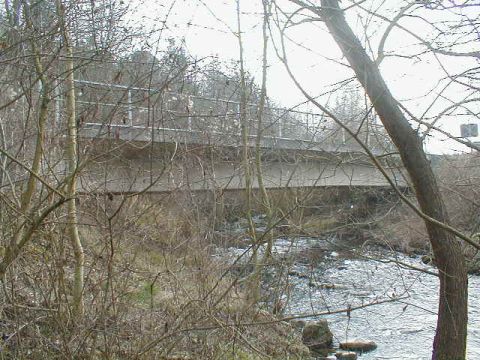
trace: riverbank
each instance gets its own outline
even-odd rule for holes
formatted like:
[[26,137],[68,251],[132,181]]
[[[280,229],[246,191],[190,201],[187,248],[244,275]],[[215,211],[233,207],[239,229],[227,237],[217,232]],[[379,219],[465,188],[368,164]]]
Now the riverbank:
[[[38,231],[35,240],[18,261],[15,287],[3,289],[1,332],[7,335],[3,349],[5,356],[21,359],[62,359],[66,357],[144,359],[308,359],[313,356],[302,341],[302,333],[284,319],[292,316],[317,321],[316,313],[329,318],[334,337],[332,345],[338,349],[340,340],[363,337],[366,327],[373,326],[367,338],[378,342],[380,353],[390,354],[390,350],[380,335],[379,318],[370,318],[385,305],[372,304],[384,300],[395,300],[395,308],[383,308],[401,318],[405,304],[392,297],[392,292],[412,296],[407,308],[423,308],[422,301],[435,309],[436,284],[417,275],[404,275],[405,263],[433,273],[434,268],[422,264],[415,251],[409,252],[415,258],[390,250],[395,247],[374,239],[378,231],[387,238],[386,221],[398,207],[394,194],[338,189],[311,191],[298,189],[276,193],[271,199],[276,208],[273,232],[273,256],[262,268],[261,296],[256,304],[251,303],[247,284],[252,268],[248,263],[251,240],[240,197],[225,208],[221,217],[212,194],[183,193],[133,197],[111,196],[91,196],[80,199],[80,233],[86,255],[84,292],[85,312],[81,317],[74,317],[71,307],[71,289],[73,281],[73,252],[65,236],[60,218]],[[269,221],[257,210],[253,218],[258,238],[267,234]],[[428,292],[408,290],[428,282]],[[471,280],[471,293],[478,292],[478,282]],[[429,342],[431,327],[426,327],[424,340]],[[416,327],[397,330],[405,336]],[[364,305],[370,306],[353,311],[347,310]]]
[[[279,238],[274,245],[274,258],[270,267],[265,271],[263,293],[266,304],[273,302],[272,294],[276,293],[282,304],[281,318],[293,318],[305,320],[295,322],[301,328],[306,322],[328,319],[333,336],[331,356],[339,349],[340,343],[356,339],[373,340],[378,346],[377,350],[362,355],[360,359],[371,360],[380,358],[399,359],[431,359],[430,349],[435,331],[438,294],[438,281],[434,267],[423,264],[420,255],[407,255],[376,246],[368,246],[347,250],[338,250],[336,239],[332,238]],[[480,276],[471,276],[469,283],[470,303],[468,352],[471,359],[480,358],[480,313],[476,304],[480,299]],[[247,246],[226,248],[220,257],[232,262],[247,251]],[[284,290],[278,294],[279,288]]]

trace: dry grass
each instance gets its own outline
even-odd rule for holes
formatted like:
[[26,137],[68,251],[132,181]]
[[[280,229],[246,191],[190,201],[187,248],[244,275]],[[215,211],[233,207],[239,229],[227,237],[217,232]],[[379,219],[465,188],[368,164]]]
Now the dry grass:
[[[27,359],[226,359],[306,358],[306,350],[297,334],[289,324],[278,322],[274,316],[246,306],[244,290],[227,270],[226,265],[212,257],[213,244],[210,217],[198,213],[198,208],[175,200],[176,207],[166,198],[153,200],[133,198],[123,202],[119,197],[112,200],[91,197],[82,201],[81,235],[84,243],[86,259],[85,294],[85,315],[80,321],[72,316],[70,309],[73,259],[60,221],[52,223],[39,232],[36,239],[9,273],[3,294],[1,331],[9,336],[2,353],[4,358]],[[260,321],[270,324],[258,325]]]
[[[436,160],[435,169],[444,200],[453,226],[466,234],[471,235],[478,233],[480,229],[480,221],[478,217],[480,206],[480,157],[477,153],[464,155],[443,157]],[[405,252],[418,251],[429,252],[429,240],[423,220],[404,205],[400,205],[383,220],[375,233],[378,242]],[[465,245],[464,250],[467,258],[472,258],[476,253],[471,247]],[[414,198],[410,199],[415,202]]]
[[[246,304],[246,290],[224,262],[211,256],[216,246],[245,238],[245,234],[239,234],[238,239],[219,236],[216,227],[226,220],[241,216],[244,205],[242,194],[224,194],[221,214],[209,194],[177,194],[124,198],[90,197],[81,199],[81,235],[85,248],[85,316],[80,320],[71,314],[71,299],[73,256],[66,234],[62,212],[55,214],[36,233],[34,239],[5,277],[0,300],[2,318],[0,328],[4,335],[3,358],[28,359],[229,359],[306,358],[307,352],[298,335],[289,324],[278,322],[274,316]],[[390,195],[366,190],[353,192],[347,189],[307,191],[303,188],[287,192],[271,192],[271,198],[276,210],[275,218],[295,231],[316,235],[339,228],[352,229],[360,233],[368,232],[377,242],[402,251],[429,250],[424,223],[403,206],[397,206]],[[444,195],[455,225],[466,232],[478,232],[478,206],[480,199],[474,159],[467,160],[457,158],[455,164],[469,170],[456,172],[450,178],[448,170],[441,178]]]

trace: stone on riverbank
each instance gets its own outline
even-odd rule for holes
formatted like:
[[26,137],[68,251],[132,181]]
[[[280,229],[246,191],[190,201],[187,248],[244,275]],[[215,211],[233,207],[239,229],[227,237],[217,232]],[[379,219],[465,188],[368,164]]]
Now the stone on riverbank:
[[306,320],[296,319],[294,320],[290,320],[289,322],[293,327],[294,328],[302,331],[306,324]]
[[335,353],[335,355],[337,360],[355,360],[357,359],[357,355],[355,352],[345,351],[339,351]]
[[372,341],[358,340],[353,340],[346,342],[340,343],[340,347],[341,349],[351,351],[368,352],[376,349],[377,347],[376,343]]
[[422,263],[428,265],[432,264],[434,260],[433,257],[434,256],[428,255],[423,255],[421,258]]
[[480,255],[477,254],[473,259],[469,261],[468,266],[468,273],[474,275],[480,275]]
[[327,320],[319,320],[321,321],[311,322],[306,324],[303,330],[302,337],[303,342],[311,351],[320,352],[325,352],[331,346],[333,339],[333,335],[329,328]]

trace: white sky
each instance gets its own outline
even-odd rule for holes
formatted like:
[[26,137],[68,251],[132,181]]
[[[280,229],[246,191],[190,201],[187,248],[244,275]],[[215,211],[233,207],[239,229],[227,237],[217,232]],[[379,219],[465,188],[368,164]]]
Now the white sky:
[[[232,31],[236,31],[236,2],[232,0],[192,0],[162,1],[147,0],[138,7],[137,19],[141,18],[142,26],[159,28],[162,24],[159,20],[166,20],[168,27],[162,34],[162,38],[172,37],[178,39],[184,39],[186,47],[191,55],[202,57],[216,55],[221,59],[228,61],[238,59],[238,41]],[[339,49],[321,23],[307,23],[288,29],[287,34],[292,41],[286,41],[289,63],[303,87],[313,95],[322,94],[330,85],[353,76],[351,69],[327,59],[334,59],[343,62]],[[445,74],[435,58],[431,54],[417,59],[393,57],[386,57],[381,66],[381,70],[393,94],[417,116],[421,116],[447,82],[438,83]],[[262,36],[261,38],[262,13],[261,0],[241,0],[241,17],[246,66],[256,77],[260,83]],[[269,52],[268,95],[283,106],[293,106],[305,100],[287,74],[283,66],[270,45]],[[369,23],[368,30],[370,45],[375,51],[380,36],[386,28],[386,24],[376,19],[368,17],[364,12],[360,15],[352,12],[347,19],[358,35],[362,37],[362,24]],[[386,50],[408,55],[421,48],[413,45],[417,41],[401,30],[394,30],[386,44]],[[469,150],[451,139],[447,141],[437,134],[427,142],[427,150],[434,153],[446,153]],[[440,124],[441,128],[459,137],[459,128],[461,123],[480,123],[475,116],[452,116],[443,118]],[[471,59],[459,58],[449,58],[440,56],[443,66],[453,73],[461,71],[478,64]],[[401,23],[422,37],[428,37],[432,31],[432,27],[418,18],[403,19]],[[458,86],[450,86],[442,94],[446,98],[458,101],[466,96],[465,91]],[[379,10],[391,19],[404,1],[387,1]],[[430,20],[453,19],[450,14],[429,11],[426,15]],[[434,114],[452,103],[442,98],[433,105],[430,114]],[[364,4],[374,7],[384,2],[379,0],[370,0]],[[278,2],[286,10],[293,9],[286,0]],[[469,107],[477,111],[479,107]],[[342,1],[344,6],[349,1]],[[473,138],[474,142],[480,138]]]

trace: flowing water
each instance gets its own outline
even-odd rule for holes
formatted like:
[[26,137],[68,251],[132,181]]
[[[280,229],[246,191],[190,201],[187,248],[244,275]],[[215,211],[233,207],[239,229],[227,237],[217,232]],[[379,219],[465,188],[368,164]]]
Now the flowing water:
[[[289,292],[284,297],[286,314],[292,315],[320,313],[397,299],[345,313],[321,316],[328,319],[334,337],[335,346],[342,341],[355,339],[374,340],[379,347],[374,351],[362,355],[358,358],[364,360],[377,359],[430,359],[435,328],[438,299],[438,280],[436,276],[407,268],[408,265],[434,272],[434,268],[422,264],[420,257],[409,257],[403,254],[379,249],[359,252],[337,250],[332,242],[320,239],[302,238],[294,240],[280,239],[276,241],[274,251],[277,258],[290,261],[288,272]],[[469,311],[468,360],[480,359],[480,276],[470,276],[469,281]],[[312,259],[306,259],[302,254],[313,253],[319,255]],[[228,250],[230,255],[242,253],[243,249]]]

